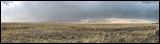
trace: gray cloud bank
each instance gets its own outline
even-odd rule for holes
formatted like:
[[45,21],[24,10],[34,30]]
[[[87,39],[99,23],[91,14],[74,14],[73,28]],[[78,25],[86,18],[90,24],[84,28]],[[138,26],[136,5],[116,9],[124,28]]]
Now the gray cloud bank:
[[11,8],[6,8],[2,5],[4,5],[8,6],[13,5],[8,3],[14,3],[12,2],[0,1],[2,2],[1,6],[1,22],[38,22],[49,21],[62,20],[75,19],[79,19],[96,18],[126,18],[143,19],[158,22],[159,22],[159,2],[157,1],[29,1],[21,3],[22,4],[24,4],[20,6],[16,6]]

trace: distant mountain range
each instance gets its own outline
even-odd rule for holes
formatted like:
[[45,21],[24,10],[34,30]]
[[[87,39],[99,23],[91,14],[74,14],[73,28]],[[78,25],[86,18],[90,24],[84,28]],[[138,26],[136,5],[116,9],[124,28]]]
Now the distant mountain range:
[[122,19],[118,18],[95,18],[93,19],[85,19],[71,20],[61,20],[57,21],[47,22],[48,23],[155,23],[153,22],[152,22],[140,19],[124,19],[120,18]]

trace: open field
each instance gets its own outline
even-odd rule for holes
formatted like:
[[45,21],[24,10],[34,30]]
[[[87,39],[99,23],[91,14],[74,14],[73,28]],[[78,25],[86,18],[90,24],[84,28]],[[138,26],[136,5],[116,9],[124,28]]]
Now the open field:
[[159,24],[77,24],[53,23],[1,23],[1,43],[159,43]]

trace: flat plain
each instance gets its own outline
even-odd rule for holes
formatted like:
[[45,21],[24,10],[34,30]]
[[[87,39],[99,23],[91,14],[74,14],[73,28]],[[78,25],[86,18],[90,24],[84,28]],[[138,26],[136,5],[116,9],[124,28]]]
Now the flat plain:
[[62,23],[1,23],[1,43],[159,43],[159,23],[144,23],[126,24],[80,24]]

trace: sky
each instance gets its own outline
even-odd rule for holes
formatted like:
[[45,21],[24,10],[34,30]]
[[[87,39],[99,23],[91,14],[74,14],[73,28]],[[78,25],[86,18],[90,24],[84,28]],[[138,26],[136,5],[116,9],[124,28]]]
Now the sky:
[[40,22],[51,21],[62,20],[79,19],[83,19],[100,18],[125,18],[138,19],[142,19],[157,22],[159,22],[159,1],[1,1],[1,22]]

